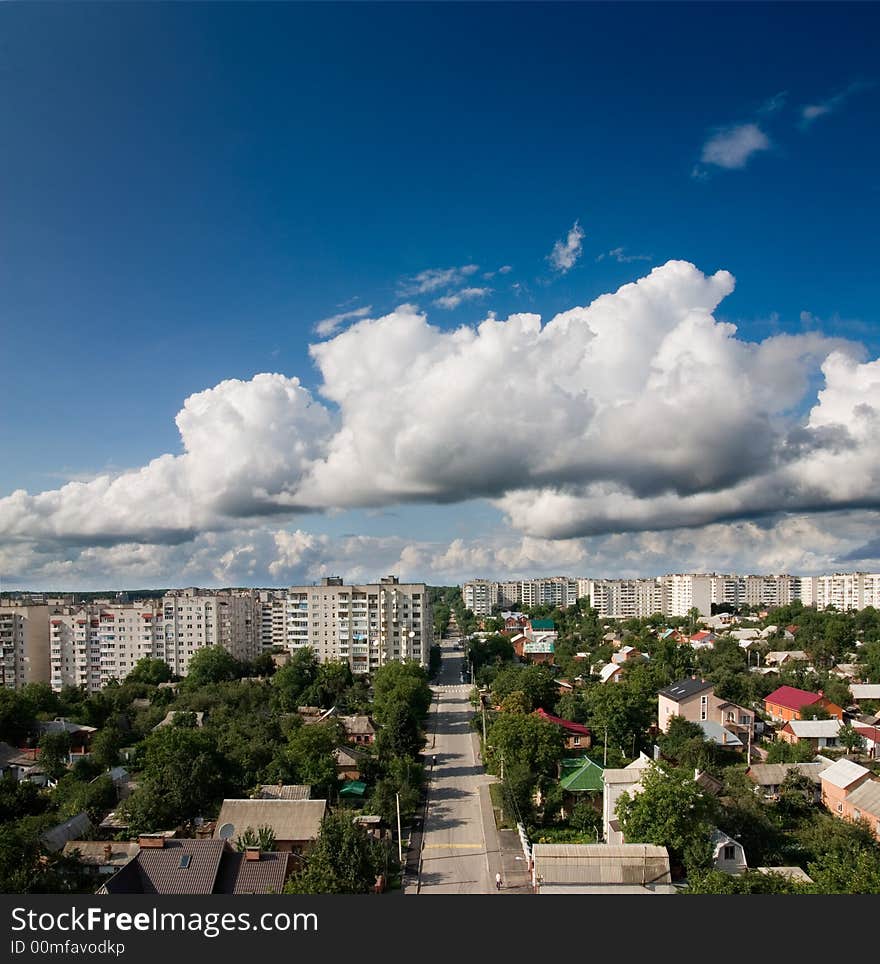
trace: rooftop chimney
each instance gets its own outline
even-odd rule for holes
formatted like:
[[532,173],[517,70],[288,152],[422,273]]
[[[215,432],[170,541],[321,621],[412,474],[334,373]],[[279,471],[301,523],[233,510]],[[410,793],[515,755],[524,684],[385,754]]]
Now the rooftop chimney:
[[108,842],[103,849],[103,853],[106,860],[110,861],[112,857],[112,845]]
[[252,861],[260,861],[261,853],[259,846],[247,846],[245,849],[245,860]]
[[141,848],[164,848],[165,844],[165,837],[161,835],[140,835],[138,838],[138,843]]

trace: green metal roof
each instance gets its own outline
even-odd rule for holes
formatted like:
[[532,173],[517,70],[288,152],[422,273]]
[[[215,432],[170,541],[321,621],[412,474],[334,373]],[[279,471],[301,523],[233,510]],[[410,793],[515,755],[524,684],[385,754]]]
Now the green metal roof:
[[339,794],[340,797],[361,797],[365,794],[366,786],[365,782],[352,780],[345,783],[345,785],[340,789]]
[[601,792],[603,788],[603,768],[587,757],[566,760],[562,760],[562,776],[560,780],[561,787],[569,792]]
[[532,619],[530,622],[533,631],[552,631],[555,629],[555,625],[552,619]]

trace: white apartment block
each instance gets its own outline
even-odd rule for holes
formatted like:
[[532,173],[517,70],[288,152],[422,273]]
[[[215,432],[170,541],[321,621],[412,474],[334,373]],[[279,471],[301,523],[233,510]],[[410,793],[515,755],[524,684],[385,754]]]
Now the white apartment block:
[[646,617],[663,611],[663,585],[661,579],[616,579],[600,580],[582,580],[592,607],[598,611],[600,618],[615,618],[626,619]]
[[462,594],[464,607],[473,612],[475,616],[488,616],[492,614],[493,607],[499,604],[499,583],[481,579],[477,579],[472,581],[464,583],[462,587]]
[[433,616],[425,584],[400,583],[396,576],[387,576],[377,584],[345,585],[341,577],[325,577],[319,585],[290,587],[286,600],[286,647],[293,650],[309,645],[320,661],[347,660],[354,673],[368,673],[391,661],[414,660],[425,666],[433,637]]
[[686,616],[691,609],[697,609],[700,615],[711,615],[711,576],[706,574],[670,574],[663,577],[664,606],[663,611],[665,615],[673,617]]
[[841,611],[860,610],[870,606],[880,609],[880,574],[872,573],[856,572],[854,573],[838,573],[813,577],[814,603],[817,609],[824,609],[832,606]]
[[49,682],[49,639],[48,606],[43,605],[0,607],[0,686],[11,689],[19,689],[29,682]]

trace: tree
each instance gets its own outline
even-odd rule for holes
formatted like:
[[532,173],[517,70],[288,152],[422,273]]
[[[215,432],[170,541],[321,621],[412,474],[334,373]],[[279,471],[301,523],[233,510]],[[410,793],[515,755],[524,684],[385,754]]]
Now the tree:
[[243,666],[225,649],[220,645],[202,647],[196,652],[190,660],[185,685],[186,689],[195,689],[211,683],[216,683],[241,678]]
[[782,740],[775,740],[769,748],[766,762],[771,764],[780,763],[794,763],[811,762],[816,755],[808,742],[789,743]]
[[511,713],[528,714],[532,710],[531,702],[523,690],[514,690],[507,694],[504,698],[501,704],[501,710],[505,713]]
[[645,772],[641,779],[642,790],[634,795],[624,792],[619,799],[616,810],[627,842],[644,842],[667,847],[673,857],[683,862],[688,870],[706,868],[712,859],[709,838],[714,826],[716,811],[716,800],[696,783],[691,772],[665,769],[654,763]]
[[863,736],[848,723],[839,729],[838,738],[841,744],[846,750],[849,755],[861,751],[865,748],[866,742]]
[[602,828],[602,814],[587,800],[580,800],[575,803],[569,818],[569,826],[585,835],[594,834],[600,837]]
[[378,874],[383,870],[385,861],[380,846],[352,821],[351,814],[343,810],[326,815],[322,821],[318,838],[306,860],[304,869],[290,878],[284,888],[286,894],[361,894],[371,892]]
[[415,757],[425,743],[418,723],[409,706],[402,703],[391,705],[385,712],[384,722],[376,738],[376,745],[380,756]]
[[276,843],[275,831],[269,826],[263,825],[255,829],[249,826],[239,835],[236,844],[236,848],[239,852],[243,852],[250,847],[257,847],[263,852],[270,852],[274,851]]
[[117,765],[120,757],[119,752],[124,743],[121,733],[115,726],[107,725],[93,736],[91,743],[91,758],[103,769],[109,769]]
[[488,733],[489,750],[487,758],[493,772],[499,772],[503,758],[506,776],[510,768],[518,763],[523,765],[535,780],[555,778],[558,764],[564,753],[564,737],[560,728],[533,715],[503,714],[495,719]]
[[318,664],[312,648],[305,647],[295,651],[289,662],[275,673],[271,680],[274,700],[279,709],[294,713],[299,705],[307,705],[302,702],[302,696],[313,684],[317,676]]
[[168,726],[156,731],[144,743],[144,766],[139,776],[138,788],[122,806],[129,816],[129,826],[132,833],[138,833],[170,829],[215,809],[229,784],[229,764],[217,751],[214,741],[206,730]]
[[379,668],[373,676],[374,702],[374,719],[383,726],[386,715],[395,704],[404,703],[411,708],[415,717],[420,723],[425,719],[433,697],[427,678],[426,671],[417,663],[409,661],[406,662],[391,662]]
[[160,683],[170,681],[172,677],[171,669],[164,660],[150,657],[142,657],[135,665],[131,672],[125,678],[126,683],[143,683],[157,687]]
[[71,742],[69,733],[63,732],[47,732],[42,735],[38,743],[39,751],[39,764],[51,779],[57,780],[66,772],[70,758]]
[[337,784],[336,767],[333,751],[343,740],[340,723],[332,721],[300,727],[291,734],[281,756],[287,775],[295,782],[309,785],[315,790],[326,794]]

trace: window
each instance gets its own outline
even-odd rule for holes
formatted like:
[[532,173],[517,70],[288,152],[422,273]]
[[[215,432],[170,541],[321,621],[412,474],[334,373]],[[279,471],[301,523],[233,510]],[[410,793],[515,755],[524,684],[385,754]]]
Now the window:
[[843,811],[843,807],[842,803],[838,803],[836,808],[838,813],[842,813]]
[[700,707],[700,719],[703,721],[707,720],[708,702],[708,697],[704,695],[705,696],[701,696]]
[[192,855],[186,854],[181,856],[180,860],[179,865],[181,869],[185,869],[189,868],[192,859]]
[[723,859],[726,861],[731,861],[735,860],[735,846],[731,845],[725,845],[723,849]]

